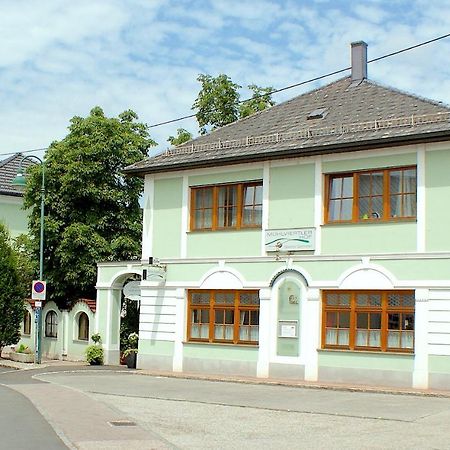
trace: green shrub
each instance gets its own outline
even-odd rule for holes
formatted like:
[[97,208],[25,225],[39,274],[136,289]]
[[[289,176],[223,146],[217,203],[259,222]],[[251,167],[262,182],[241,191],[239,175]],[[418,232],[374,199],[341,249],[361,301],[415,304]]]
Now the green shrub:
[[21,343],[17,349],[15,351],[16,353],[20,353],[31,354],[32,352],[30,348],[26,345],[22,343]]
[[89,345],[85,350],[87,362],[91,365],[101,365],[103,364],[104,356],[103,348],[97,345]]
[[93,342],[97,344],[101,342],[101,335],[99,333],[96,333],[92,334],[91,338]]
[[124,357],[126,357],[131,354],[134,353],[138,354],[138,349],[136,348],[130,348],[126,349],[123,353]]

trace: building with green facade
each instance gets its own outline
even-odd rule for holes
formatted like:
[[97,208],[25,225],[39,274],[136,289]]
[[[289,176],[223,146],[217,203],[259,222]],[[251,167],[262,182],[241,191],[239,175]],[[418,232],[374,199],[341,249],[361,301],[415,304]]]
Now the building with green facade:
[[140,276],[140,320],[138,367],[183,372],[216,373],[302,380],[424,388],[450,388],[450,237],[445,206],[450,195],[450,107],[390,88],[367,79],[367,45],[360,42],[352,44],[351,75],[231,124],[127,168],[127,174],[145,178],[142,261],[99,263],[96,325],[104,338],[107,362],[118,363],[119,347],[120,302],[123,284],[131,274]]
[[[23,158],[22,153],[17,153],[0,161],[0,221],[4,223],[13,237],[17,236],[28,231],[27,213],[23,208],[23,195],[16,186],[13,186],[12,182],[16,175]],[[25,160],[24,165],[26,167],[32,163]]]

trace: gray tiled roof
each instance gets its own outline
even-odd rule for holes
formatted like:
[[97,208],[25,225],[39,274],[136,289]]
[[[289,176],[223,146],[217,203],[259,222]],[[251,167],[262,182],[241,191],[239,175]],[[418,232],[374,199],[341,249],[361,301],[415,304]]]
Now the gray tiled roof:
[[[22,192],[12,185],[12,181],[16,176],[22,160],[24,156],[20,153],[17,153],[1,161],[0,162],[0,195],[21,196],[23,195]],[[25,160],[22,165],[22,167],[28,167],[34,163],[29,160]]]
[[[402,142],[417,142],[432,139],[450,138],[450,107],[384,86],[369,80],[353,85],[349,76],[304,94],[221,128],[161,154],[144,160],[127,167],[126,172],[140,174],[178,170],[188,168],[210,166],[284,157],[303,156],[320,153],[338,152],[391,145]],[[320,108],[325,108],[328,112],[323,119],[306,120],[309,113]]]

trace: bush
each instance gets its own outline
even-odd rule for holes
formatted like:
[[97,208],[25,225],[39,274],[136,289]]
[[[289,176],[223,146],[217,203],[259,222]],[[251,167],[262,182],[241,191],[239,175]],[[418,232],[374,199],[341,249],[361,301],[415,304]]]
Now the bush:
[[91,365],[101,365],[103,364],[104,356],[103,348],[97,345],[89,345],[85,350],[87,362]]

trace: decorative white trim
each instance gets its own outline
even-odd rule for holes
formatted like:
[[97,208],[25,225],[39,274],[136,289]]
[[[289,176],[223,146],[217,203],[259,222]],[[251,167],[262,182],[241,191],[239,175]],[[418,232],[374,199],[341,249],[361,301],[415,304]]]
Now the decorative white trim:
[[429,304],[428,300],[429,294],[429,289],[417,289],[415,292],[416,305],[415,303],[415,313],[414,348],[414,352],[415,356],[414,360],[413,379],[413,387],[420,389],[428,389],[428,358],[429,352],[428,339],[429,317]]
[[416,229],[417,235],[417,252],[425,252],[426,248],[426,207],[425,162],[425,154],[424,145],[419,145],[417,152],[417,225]]
[[302,278],[302,274],[290,271],[283,274],[282,272],[279,277],[278,277],[272,287],[272,296],[270,317],[275,319],[270,321],[270,334],[271,338],[270,343],[270,362],[299,365],[304,363],[303,339],[306,339],[303,330],[306,318],[306,311],[302,308],[303,302],[299,305],[299,315],[301,315],[294,320],[299,320],[299,337],[296,339],[300,339],[299,354],[298,356],[283,356],[277,355],[278,331],[278,320],[279,288],[282,283],[289,279],[295,283],[300,288],[302,300],[306,287]]
[[322,160],[320,156],[315,159],[315,174],[314,183],[315,187],[314,202],[314,216],[315,238],[315,246],[314,255],[321,255],[321,230],[323,210],[323,196],[322,192],[323,188]]
[[266,256],[265,236],[265,232],[269,227],[269,202],[270,180],[270,166],[268,162],[265,162],[263,168],[263,188],[262,211],[261,248],[261,256]]
[[106,349],[107,350],[111,350],[111,319],[112,311],[113,291],[109,289],[107,296],[106,318],[106,328],[105,332],[106,332],[105,340],[104,344],[103,344]]
[[[261,286],[261,282],[264,285],[271,282],[274,278],[283,276],[283,271],[287,270],[291,271],[286,274],[287,275],[291,274],[291,276],[296,276],[292,273],[297,271],[299,275],[305,279],[308,285],[312,282],[312,278],[310,274],[302,267],[294,264],[294,261],[289,265],[287,261],[285,267],[281,266],[276,270],[269,276],[268,280],[263,280],[265,281],[258,282]],[[278,283],[278,278],[274,284],[274,285]]]
[[[426,260],[431,259],[450,259],[450,252],[446,251],[440,252],[436,252],[412,253],[387,253],[365,254],[357,253],[353,254],[319,255],[289,255],[295,262],[310,261],[356,261],[360,262],[363,257],[369,258],[372,260],[412,260],[422,259]],[[200,264],[207,263],[216,264],[222,258],[214,257],[192,257],[188,258],[161,258],[161,264]],[[276,256],[232,257],[227,257],[227,262],[238,263],[247,262],[252,263],[282,261],[286,261],[286,255],[277,259]]]
[[187,297],[187,292],[183,289],[177,289],[175,296],[176,302],[176,309],[175,330],[174,343],[173,366],[173,372],[183,372],[183,342],[185,339],[185,332],[187,323],[186,312]]
[[372,264],[359,264],[348,269],[338,278],[337,283],[340,289],[393,289],[397,283],[395,277],[386,269],[380,265]]
[[142,259],[147,260],[152,255],[153,249],[153,239],[154,205],[154,175],[145,175],[144,198],[143,228],[142,239]]
[[267,378],[269,375],[269,369],[270,351],[272,335],[271,333],[272,329],[270,317],[271,317],[271,297],[272,289],[260,289],[259,293],[260,303],[260,317],[259,324],[260,322],[259,337],[259,345],[257,367],[257,377],[262,378]]
[[181,225],[180,246],[180,257],[184,259],[187,255],[187,234],[189,230],[189,189],[188,176],[183,174],[182,191]]
[[248,286],[241,274],[236,270],[232,268],[224,266],[219,266],[211,269],[205,273],[198,283],[198,286],[204,289],[224,289],[225,287],[228,289],[241,289],[245,286]]
[[428,302],[428,301],[430,297],[430,293],[429,289],[423,288],[419,288],[415,290],[415,302]]

